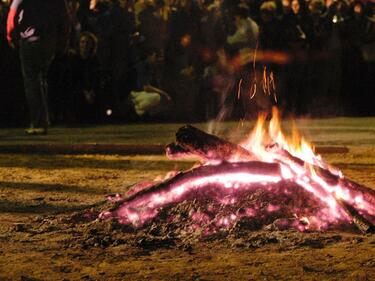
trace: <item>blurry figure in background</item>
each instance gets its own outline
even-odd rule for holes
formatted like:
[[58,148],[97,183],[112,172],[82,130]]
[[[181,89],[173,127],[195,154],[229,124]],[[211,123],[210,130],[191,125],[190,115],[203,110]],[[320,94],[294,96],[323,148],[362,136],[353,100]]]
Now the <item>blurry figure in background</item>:
[[[144,41],[139,42],[134,53],[135,55],[134,67],[136,71],[136,83],[135,87],[138,89],[142,89],[144,85],[151,84],[158,88],[162,87],[161,82],[161,75],[162,75],[161,71],[164,60],[162,53],[160,53],[158,49],[146,49],[144,45]],[[142,37],[138,39],[143,40]]]
[[282,26],[277,16],[276,2],[272,1],[265,1],[260,7],[259,37],[259,42],[261,50],[280,50],[285,49],[285,31]]
[[115,36],[113,28],[114,23],[112,17],[112,12],[113,2],[109,0],[95,0],[90,2],[90,7],[91,11],[89,21],[89,27],[87,31],[89,31],[96,35],[98,39],[97,54],[100,64],[102,68],[102,73],[106,78],[110,79],[111,75],[111,71],[112,63],[111,58],[112,44],[112,38]]
[[[300,50],[306,50],[310,45],[313,39],[313,21],[308,8],[307,4],[305,0],[291,0],[291,6],[293,13],[293,18],[292,23],[295,28],[298,35],[296,42]],[[292,47],[293,50],[293,46]]]
[[172,99],[177,102],[174,105],[174,117],[178,120],[184,119],[197,120],[197,110],[200,110],[199,106],[201,102],[198,98],[200,85],[199,84],[201,75],[201,62],[198,56],[197,43],[199,36],[199,28],[200,12],[194,1],[180,0],[176,4],[172,9],[168,30],[168,41],[165,54],[165,71],[163,76],[164,80],[163,85],[167,92],[172,94]]
[[[160,101],[156,108],[163,104],[163,95],[149,95],[153,90],[143,90],[146,85],[165,90],[174,98],[174,114],[167,116],[176,120],[195,120],[215,117],[221,106],[228,107],[225,93],[233,99],[239,87],[239,78],[243,78],[240,92],[248,94],[249,83],[253,81],[251,75],[257,71],[258,85],[256,98],[247,101],[257,107],[266,106],[267,101],[257,100],[261,97],[266,99],[261,85],[263,74],[273,72],[276,83],[278,103],[285,106],[284,110],[300,114],[310,113],[327,115],[339,113],[339,103],[345,103],[346,113],[361,113],[373,98],[374,48],[374,4],[369,1],[350,0],[350,5],[344,0],[136,0],[66,0],[71,19],[70,49],[77,49],[80,32],[91,31],[98,39],[97,51],[88,59],[81,57],[78,50],[74,56],[55,58],[54,63],[59,65],[64,75],[50,68],[49,74],[52,105],[58,105],[61,117],[51,116],[53,121],[65,119],[81,121],[78,103],[82,103],[84,122],[97,120],[93,108],[110,104],[111,118],[127,119],[127,113],[123,105],[129,101],[147,109],[142,118]],[[72,100],[86,95],[73,95],[66,98],[72,87],[80,88],[79,83],[64,83],[72,68],[88,72],[87,65],[94,64],[90,77],[100,76],[99,83],[95,83],[95,102],[90,104],[90,94],[78,102]],[[3,63],[3,81],[9,81],[17,71],[16,60],[10,56],[11,50],[0,44],[0,55]],[[249,58],[242,55],[249,48],[250,59],[252,63],[257,36],[259,40],[258,62],[255,67],[248,65]],[[24,104],[8,96],[4,106],[10,112],[13,108],[5,104]],[[18,83],[8,84],[2,92],[13,92]],[[7,11],[2,1],[0,5],[0,20]],[[41,9],[38,15],[42,21],[45,14]],[[362,96],[353,94],[353,92],[367,92]],[[70,117],[66,116],[66,109],[70,110]],[[249,73],[240,72],[248,67]],[[4,26],[0,24],[0,37]],[[35,0],[36,6],[42,0]],[[134,112],[135,119],[140,117]],[[362,100],[358,104],[355,99]]]
[[202,4],[202,9],[203,13],[201,18],[200,27],[199,41],[201,45],[199,50],[201,54],[202,58],[203,73],[199,91],[201,104],[199,112],[198,112],[200,120],[210,120],[216,118],[218,111],[218,106],[217,93],[214,91],[212,83],[212,78],[217,62],[217,52],[226,43],[226,36],[224,20],[220,0],[205,0]]
[[47,75],[50,64],[53,59],[56,52],[62,52],[66,50],[67,46],[69,31],[69,19],[67,7],[65,0],[13,0],[8,16],[7,23],[7,39],[10,46],[18,46],[26,96],[30,112],[30,127],[25,131],[29,134],[46,134],[49,123],[48,100]]
[[244,8],[238,8],[235,12],[235,24],[236,28],[235,32],[231,35],[227,37],[227,43],[238,49],[240,53],[244,53],[249,51],[255,50],[257,46],[258,37],[259,33],[259,28],[257,24],[248,16],[248,10]]
[[68,105],[69,101],[67,94],[70,90],[65,77],[69,70],[69,57],[71,52],[75,52],[79,43],[80,34],[82,30],[82,26],[78,18],[78,12],[81,8],[79,0],[66,0],[70,19],[70,33],[68,45],[68,52],[56,55],[50,66],[48,76],[49,91],[50,95],[49,99],[50,113],[50,121],[52,125],[65,124],[67,118],[70,120],[67,115],[67,111],[70,105]]
[[312,29],[313,35],[310,41],[310,49],[315,51],[320,50],[321,50],[323,41],[326,41],[325,37],[327,33],[325,29],[326,20],[324,15],[325,11],[324,1],[322,0],[311,0],[309,3],[308,7],[312,22]]
[[[313,41],[313,22],[307,7],[305,0],[291,0],[289,3],[289,12],[283,14],[282,21],[283,27],[285,30],[288,54],[295,57],[291,62],[283,66],[280,71],[283,76],[283,88],[280,87],[280,91],[286,106],[286,110],[295,114],[305,114],[309,110],[310,96],[301,95],[303,92],[310,77],[308,74],[308,69],[309,65],[306,63],[307,51]],[[282,1],[287,3],[287,0]]]
[[91,12],[90,7],[92,0],[79,0],[79,8],[77,12],[77,18],[81,26],[81,30],[83,31],[87,31],[90,30],[90,20]]
[[223,121],[231,117],[233,109],[233,103],[235,98],[231,95],[236,85],[236,80],[235,69],[230,62],[230,57],[224,49],[220,49],[217,53],[217,58],[216,63],[206,67],[204,74],[204,83],[207,84],[206,91],[210,90],[209,96],[207,96],[206,106],[208,107],[205,110],[208,118]]
[[150,85],[146,85],[143,87],[143,91],[131,91],[130,99],[132,108],[135,112],[138,117],[143,117],[146,115],[151,116],[155,116],[161,114],[171,102],[171,98],[167,93],[160,89],[154,87]]
[[121,114],[121,104],[128,96],[132,87],[131,83],[134,78],[131,72],[131,39],[135,31],[134,18],[134,14],[127,1],[107,0],[98,0],[91,3],[92,7],[90,21],[90,29],[98,38],[98,43],[97,54],[100,65],[104,91],[107,95],[106,99],[114,105],[114,115]]
[[369,35],[368,40],[361,48],[363,57],[365,62],[365,74],[361,78],[365,85],[365,96],[362,100],[362,105],[360,109],[361,110],[360,114],[367,116],[374,115],[374,111],[375,97],[375,84],[373,79],[375,71],[375,4],[373,1],[372,3],[368,2],[365,11],[365,15],[367,18],[369,23],[368,28]]
[[222,11],[220,0],[204,0],[203,13],[200,24],[200,41],[206,49],[207,54],[205,61],[209,61],[213,59],[214,55],[219,48],[222,48],[226,41],[226,29],[223,10]]
[[98,41],[97,37],[93,34],[89,32],[82,32],[79,38],[78,51],[71,51],[68,57],[67,62],[68,66],[64,75],[63,84],[66,85],[67,96],[65,97],[67,101],[65,111],[66,121],[70,122],[87,123],[93,123],[98,121],[98,113],[104,113],[104,108],[100,108],[103,103],[100,90],[100,65],[96,54]]
[[138,27],[140,25],[140,21],[139,17],[141,13],[146,7],[146,1],[148,0],[137,0],[136,2],[135,0],[134,6],[135,24]]
[[271,108],[275,101],[274,96],[264,92],[262,82],[271,72],[275,78],[278,100],[284,103],[285,99],[284,97],[279,97],[283,95],[283,84],[286,79],[283,70],[284,66],[276,60],[279,54],[286,49],[288,45],[287,36],[287,31],[285,26],[286,22],[286,17],[292,13],[289,0],[283,0],[282,3],[273,1],[267,1],[262,3],[260,7],[259,30],[259,49],[264,55],[269,57],[269,59],[256,64],[257,76],[254,80],[254,83],[250,91],[255,98],[256,106],[262,110],[267,110]]
[[127,98],[132,88],[133,88],[135,75],[132,70],[132,62],[131,43],[135,30],[134,15],[128,0],[122,0],[120,1],[113,1],[113,5],[111,9],[112,29],[112,34],[110,40],[110,57],[111,79],[111,87],[112,95],[106,95],[107,103],[111,103],[113,106],[115,116],[121,109],[121,104],[123,100]]
[[78,18],[78,12],[80,8],[80,1],[78,0],[67,0],[68,10],[71,22],[71,30],[69,42],[69,48],[73,48],[78,45],[79,38],[79,34],[80,34],[82,30],[82,26]]
[[139,14],[140,23],[138,28],[140,35],[144,37],[144,44],[146,49],[156,49],[158,53],[163,54],[166,43],[167,18],[163,17],[161,8],[163,4],[162,0],[154,1],[147,0],[144,10]]
[[134,67],[136,71],[136,84],[128,97],[124,101],[121,106],[122,111],[121,113],[129,120],[135,120],[144,119],[148,117],[162,117],[162,115],[169,111],[172,100],[168,94],[165,91],[161,90],[162,85],[161,84],[160,69],[164,59],[161,55],[158,49],[146,49],[144,43],[142,36],[138,36],[134,42]]
[[[342,95],[344,103],[344,112],[347,114],[351,112],[357,114],[369,114],[373,113],[368,105],[373,98],[373,93],[367,92],[366,94],[366,89],[371,87],[367,81],[371,81],[371,73],[367,73],[367,69],[365,67],[365,58],[361,47],[375,41],[375,21],[365,15],[365,5],[359,1],[355,1],[350,8],[350,17],[346,19],[345,28],[341,35],[343,46],[342,67],[343,65],[343,86]],[[362,79],[368,75],[369,75],[368,79]],[[354,95],[353,93],[359,93]]]
[[266,109],[269,105],[269,102],[264,99],[265,93],[260,92],[261,86],[258,90],[257,93],[254,97],[251,91],[257,76],[262,78],[262,74],[259,70],[259,64],[254,64],[254,55],[258,46],[259,29],[258,24],[249,17],[249,12],[247,8],[240,7],[234,10],[234,14],[236,30],[233,34],[227,37],[227,43],[234,53],[232,56],[232,64],[234,64],[235,86],[231,91],[232,91],[231,95],[234,102],[234,113],[232,113],[232,117],[245,118],[251,118],[256,116],[258,111]]
[[341,0],[337,1],[327,1],[326,3],[327,9],[323,16],[324,18],[324,36],[322,36],[321,51],[325,56],[320,66],[316,70],[315,77],[317,78],[315,82],[315,89],[319,96],[313,94],[311,103],[317,114],[334,115],[343,114],[343,101],[340,97],[343,90],[343,51],[344,51],[343,47],[342,35],[346,27],[348,6],[346,2]]

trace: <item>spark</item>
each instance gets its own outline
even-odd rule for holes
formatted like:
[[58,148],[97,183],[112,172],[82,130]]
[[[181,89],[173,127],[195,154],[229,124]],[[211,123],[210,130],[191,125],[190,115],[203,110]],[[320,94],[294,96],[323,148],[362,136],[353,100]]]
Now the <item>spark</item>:
[[241,78],[239,82],[238,89],[237,98],[240,99],[241,94],[241,90],[243,79]]
[[257,86],[256,82],[254,83],[253,83],[251,88],[250,95],[250,99],[253,99],[255,96],[257,92]]

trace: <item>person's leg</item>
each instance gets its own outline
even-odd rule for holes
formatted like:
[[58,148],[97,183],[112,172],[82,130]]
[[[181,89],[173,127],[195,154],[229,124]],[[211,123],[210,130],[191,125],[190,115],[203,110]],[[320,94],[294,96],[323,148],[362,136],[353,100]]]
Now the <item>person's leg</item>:
[[41,93],[42,105],[42,116],[44,116],[42,120],[41,120],[43,128],[47,128],[50,123],[49,111],[48,102],[48,84],[47,79],[48,71],[51,60],[51,59],[45,61],[39,74],[40,76],[39,80],[40,80]]
[[42,115],[43,117],[41,121],[41,126],[47,129],[48,125],[50,125],[49,109],[48,102],[48,94],[49,96],[48,87],[48,72],[51,64],[54,58],[55,50],[55,41],[49,42],[42,42],[42,45],[40,47],[40,57],[39,66],[40,64],[39,78],[41,91],[42,107]]
[[30,126],[34,128],[39,127],[43,112],[42,111],[43,107],[42,105],[40,81],[40,73],[36,56],[35,47],[31,44],[27,42],[21,41],[19,51],[23,77],[24,82],[24,86],[26,98],[28,104],[30,116]]
[[20,46],[20,55],[25,91],[27,101],[29,106],[31,127],[36,128],[42,128],[47,129],[49,121],[48,112],[48,96],[47,77],[48,69],[53,57],[53,51],[51,51],[49,47],[37,42],[30,43],[21,41]]

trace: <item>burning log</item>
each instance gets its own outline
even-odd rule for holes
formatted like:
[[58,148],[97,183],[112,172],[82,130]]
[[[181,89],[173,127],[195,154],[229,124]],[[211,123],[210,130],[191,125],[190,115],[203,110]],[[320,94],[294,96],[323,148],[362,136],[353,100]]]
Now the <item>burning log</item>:
[[351,191],[354,191],[358,193],[358,195],[362,195],[364,199],[370,203],[371,205],[375,206],[375,190],[359,184],[355,182],[345,178],[341,179],[340,180],[341,184]]
[[278,161],[282,163],[286,163],[286,162],[290,161],[301,168],[310,166],[311,171],[312,170],[325,180],[327,182],[334,185],[338,183],[340,178],[336,175],[332,174],[328,169],[325,169],[319,166],[309,163],[307,163],[303,160],[297,157],[293,156],[290,152],[285,149],[281,147],[276,143],[266,147],[266,150],[275,154],[276,154],[279,160]]
[[[225,175],[228,175],[239,183],[241,182],[237,177],[245,173],[256,180],[252,183],[259,188],[259,184],[267,182],[267,177],[269,177],[267,185],[269,189],[273,184],[278,183],[282,186],[289,186],[291,182],[283,179],[280,164],[255,161],[247,162],[232,163],[224,162],[218,165],[212,165],[202,166],[180,173],[169,179],[146,188],[121,200],[117,201],[109,216],[114,216],[120,218],[127,214],[128,217],[137,218],[127,222],[136,225],[141,225],[150,218],[148,213],[150,209],[153,209],[151,217],[156,217],[157,209],[162,208],[170,203],[178,203],[182,201],[186,198],[185,193],[188,193],[203,183],[199,181],[204,179],[204,186],[214,186],[222,180],[221,184],[225,184]],[[353,206],[347,202],[332,195],[358,229],[363,233],[367,233],[374,230],[374,226],[372,222],[366,218],[366,214],[361,213]],[[315,203],[308,203],[309,208],[316,208]],[[367,194],[364,187],[360,187],[363,194]],[[244,184],[248,186],[252,184],[251,181]],[[109,214],[103,213],[103,219]],[[214,178],[214,181],[210,181],[209,178]],[[260,178],[256,178],[257,174]],[[248,182],[249,176],[246,180]]]
[[327,167],[326,169],[319,166],[308,163],[299,158],[294,156],[284,149],[280,147],[276,144],[273,145],[269,146],[268,145],[267,149],[276,153],[282,159],[281,163],[288,160],[301,167],[309,166],[315,173],[327,183],[334,185],[341,184],[347,189],[354,194],[363,196],[367,201],[373,205],[375,205],[375,190],[369,188],[361,185],[345,178],[338,176],[340,175],[333,174]]
[[[256,158],[247,150],[239,145],[230,142],[213,135],[209,134],[190,125],[186,125],[178,130],[176,134],[176,141],[177,145],[187,151],[204,159],[209,160],[217,160],[221,161],[226,160],[231,160],[235,154],[242,159],[250,161]],[[173,150],[170,151],[172,154]]]
[[276,163],[268,163],[256,161],[248,162],[231,163],[225,162],[218,165],[214,165],[200,166],[196,168],[183,172],[179,173],[173,177],[167,180],[144,189],[123,199],[116,202],[116,205],[121,205],[122,203],[129,202],[137,198],[159,191],[167,191],[172,188],[183,184],[188,181],[192,181],[196,178],[206,178],[211,176],[223,174],[238,173],[245,173],[254,175],[258,175],[257,174],[271,177],[276,175],[280,175],[280,165]]

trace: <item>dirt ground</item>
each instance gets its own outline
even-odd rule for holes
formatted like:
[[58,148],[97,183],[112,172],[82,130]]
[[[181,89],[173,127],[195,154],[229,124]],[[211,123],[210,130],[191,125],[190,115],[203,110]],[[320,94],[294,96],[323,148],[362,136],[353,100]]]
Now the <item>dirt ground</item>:
[[[171,162],[163,156],[69,155],[48,155],[0,154],[0,280],[192,280],[375,280],[375,235],[338,232],[314,233],[277,233],[282,239],[270,239],[263,243],[250,244],[218,240],[203,241],[198,239],[190,248],[164,247],[148,248],[136,246],[130,240],[132,236],[117,229],[108,223],[75,220],[75,214],[106,205],[104,195],[112,193],[122,193],[137,182],[150,180],[169,171],[189,168],[193,164],[189,162]],[[375,147],[372,143],[375,135],[371,127],[357,131],[362,137],[360,142],[344,134],[340,136],[331,132],[332,138],[321,140],[320,144],[332,144],[336,139],[349,147],[350,153],[322,155],[328,162],[340,168],[348,178],[375,189]],[[348,130],[352,136],[356,135],[354,128],[344,123],[341,130]],[[251,234],[260,236],[271,235],[260,232]],[[8,130],[2,136],[11,136]]]

